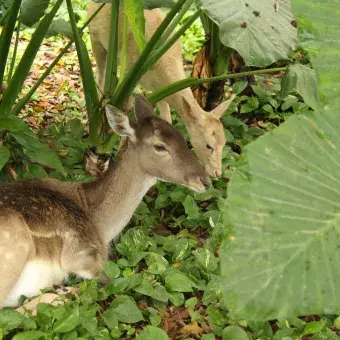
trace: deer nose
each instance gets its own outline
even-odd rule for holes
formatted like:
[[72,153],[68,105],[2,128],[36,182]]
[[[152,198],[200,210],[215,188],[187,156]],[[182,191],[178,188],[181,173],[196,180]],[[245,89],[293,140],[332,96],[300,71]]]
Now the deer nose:
[[221,170],[215,170],[215,173],[216,177],[220,177],[222,174]]
[[200,177],[200,180],[206,189],[207,189],[211,186],[211,182],[210,179],[204,178],[205,177]]

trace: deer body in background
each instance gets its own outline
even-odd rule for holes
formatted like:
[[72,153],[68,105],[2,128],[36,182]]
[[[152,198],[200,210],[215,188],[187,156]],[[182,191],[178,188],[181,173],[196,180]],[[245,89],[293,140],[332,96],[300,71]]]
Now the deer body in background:
[[155,116],[152,106],[142,97],[136,97],[135,110],[137,121],[132,121],[122,112],[110,106],[106,107],[107,117],[112,128],[126,139],[115,162],[111,164],[103,177],[91,183],[67,183],[49,179],[0,184],[0,307],[16,305],[19,297],[23,295],[30,297],[40,294],[40,289],[61,283],[71,272],[83,278],[106,278],[100,274],[103,267],[103,261],[108,258],[109,242],[118,235],[129,221],[134,211],[148,190],[158,179],[186,186],[197,191],[204,191],[211,183],[208,175],[188,148],[185,140],[180,133],[167,122]]
[[[171,123],[170,109],[169,105],[175,109],[181,117],[190,136],[190,140],[197,155],[208,172],[213,177],[221,175],[222,161],[222,151],[226,142],[223,125],[220,119],[221,115],[226,111],[229,106],[232,99],[225,102],[220,105],[214,110],[210,112],[204,111],[196,101],[190,88],[186,88],[166,98],[165,100],[158,103],[160,109],[161,117]],[[176,42],[142,78],[140,82],[143,87],[149,90],[153,91],[171,83],[185,79],[185,75],[180,44]],[[89,28],[93,51],[97,66],[97,84],[103,93],[106,65],[106,61],[110,31],[110,21],[111,9],[110,5],[106,5],[90,23]],[[166,16],[158,9],[144,11],[146,22],[145,29],[147,41],[151,37]],[[127,48],[128,68],[134,64],[140,55],[132,33],[129,31]],[[92,15],[98,8],[101,5],[90,0],[88,10],[88,16]],[[123,13],[120,9],[119,32],[119,37],[122,37],[123,23]],[[119,39],[119,51],[121,48],[121,39]]]

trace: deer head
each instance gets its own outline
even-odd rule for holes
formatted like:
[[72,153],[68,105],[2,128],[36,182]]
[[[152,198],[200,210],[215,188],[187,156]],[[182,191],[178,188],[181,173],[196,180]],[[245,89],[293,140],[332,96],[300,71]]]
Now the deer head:
[[135,101],[135,107],[136,121],[131,121],[123,111],[109,105],[106,106],[106,112],[109,124],[120,136],[127,138],[128,148],[135,155],[138,166],[142,168],[145,173],[156,179],[185,186],[195,191],[203,191],[208,188],[211,184],[209,176],[199,163],[194,155],[190,151],[184,138],[173,126],[164,120],[157,117],[151,104],[143,96],[136,96]]
[[223,125],[220,118],[230,105],[235,96],[233,94],[230,99],[221,104],[211,112],[207,112],[202,109],[195,100],[190,100],[183,96],[182,99],[183,112],[185,112],[186,127],[190,135],[190,139],[197,156],[201,161],[204,167],[211,177],[221,176],[222,172],[222,152],[226,142]]

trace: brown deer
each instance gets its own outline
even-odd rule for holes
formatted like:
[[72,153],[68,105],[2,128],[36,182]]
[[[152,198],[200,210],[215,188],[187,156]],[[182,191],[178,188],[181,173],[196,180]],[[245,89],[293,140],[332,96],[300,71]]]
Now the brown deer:
[[[222,151],[226,142],[223,125],[220,119],[222,115],[228,108],[234,96],[230,99],[221,104],[211,112],[207,112],[202,109],[197,102],[194,97],[191,89],[187,88],[172,95],[166,98],[166,101],[162,101],[158,103],[161,115],[161,117],[171,123],[170,109],[169,105],[175,109],[181,117],[189,134],[191,142],[198,157],[201,161],[208,173],[213,177],[221,175],[222,161]],[[171,83],[182,80],[186,78],[184,70],[181,50],[179,42],[173,45],[147,73],[142,78],[140,82],[143,87],[153,91]],[[110,32],[110,21],[111,9],[110,5],[106,5],[97,15],[92,21],[89,27],[90,34],[94,56],[97,64],[97,82],[101,93],[103,92],[109,36]],[[145,30],[146,32],[146,39],[149,40],[164,18],[164,14],[158,9],[144,11],[146,22]],[[129,31],[128,38],[128,67],[134,64],[138,58],[139,54],[133,35]],[[100,4],[90,1],[88,9],[88,16],[92,15],[98,8]],[[119,37],[122,37],[123,19],[123,13],[120,9],[119,32]],[[119,49],[121,49],[121,39],[119,39]]]
[[39,294],[40,289],[61,283],[71,272],[87,279],[105,277],[101,272],[104,260],[108,258],[109,243],[119,234],[129,221],[136,208],[150,187],[160,180],[183,185],[197,191],[203,191],[211,185],[210,178],[189,149],[184,138],[174,127],[154,114],[153,107],[142,96],[136,96],[135,103],[136,121],[132,121],[121,111],[111,106],[106,106],[106,113],[110,126],[121,136],[125,136],[125,141],[120,150],[116,161],[110,164],[109,168],[101,178],[91,183],[68,183],[50,179],[17,182],[9,184],[4,183],[0,184],[0,306],[15,306],[20,295],[31,297]]

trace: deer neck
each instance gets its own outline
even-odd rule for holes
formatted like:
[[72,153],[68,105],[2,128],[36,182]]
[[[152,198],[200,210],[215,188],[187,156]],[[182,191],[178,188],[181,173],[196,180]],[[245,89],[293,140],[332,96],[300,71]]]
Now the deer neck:
[[84,189],[86,198],[89,208],[90,215],[102,238],[106,245],[117,236],[128,223],[142,199],[152,185],[156,184],[156,179],[145,173],[139,165],[138,160],[138,156],[131,143],[126,142],[119,153],[116,161],[111,163],[104,177],[92,183],[84,184]]

